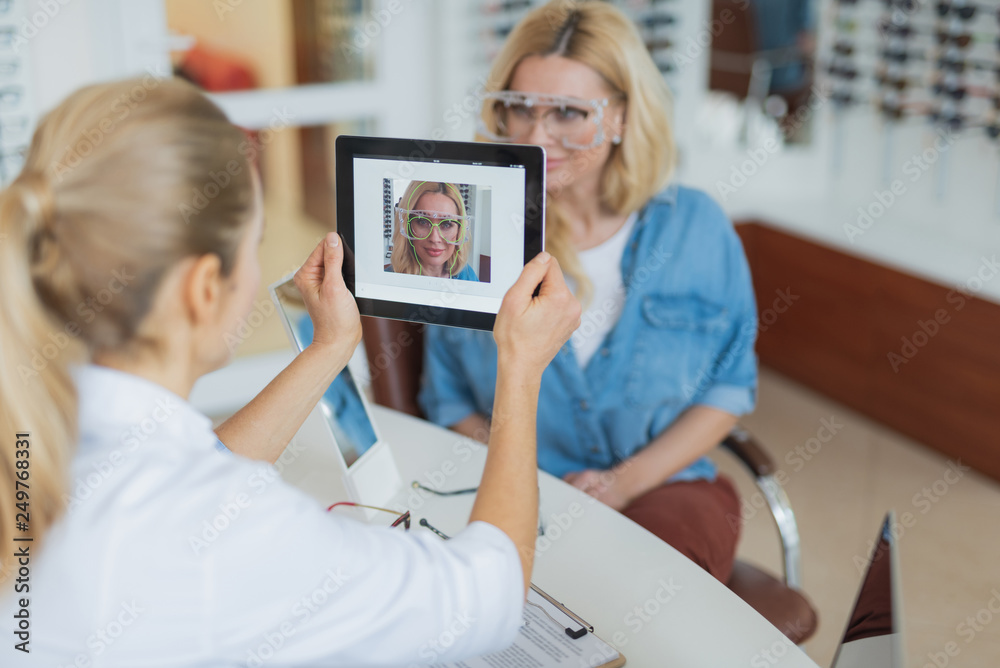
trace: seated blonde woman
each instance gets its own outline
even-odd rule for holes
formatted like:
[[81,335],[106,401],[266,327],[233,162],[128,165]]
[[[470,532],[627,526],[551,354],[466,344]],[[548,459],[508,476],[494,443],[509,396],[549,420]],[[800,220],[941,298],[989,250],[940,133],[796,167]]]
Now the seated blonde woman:
[[467,214],[464,201],[456,184],[414,180],[409,184],[394,210],[395,228],[391,264],[384,269],[391,272],[474,281],[480,280],[468,262],[471,243],[471,216]]

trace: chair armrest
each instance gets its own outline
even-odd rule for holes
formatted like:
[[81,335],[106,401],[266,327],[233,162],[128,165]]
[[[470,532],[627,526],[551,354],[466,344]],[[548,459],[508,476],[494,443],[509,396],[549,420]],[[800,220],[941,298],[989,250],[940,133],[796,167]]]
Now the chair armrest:
[[776,468],[771,457],[753,438],[749,433],[737,426],[720,444],[727,449],[739,459],[752,473],[757,479],[774,474]]

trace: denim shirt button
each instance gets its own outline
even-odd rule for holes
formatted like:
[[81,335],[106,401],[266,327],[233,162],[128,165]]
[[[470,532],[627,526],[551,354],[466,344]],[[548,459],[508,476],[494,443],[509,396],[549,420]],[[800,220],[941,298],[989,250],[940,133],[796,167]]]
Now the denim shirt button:
[[604,357],[608,357],[610,354],[610,349],[607,347],[605,347],[601,349],[600,354]]
[[586,411],[589,409],[589,405],[587,401],[585,400],[581,400],[579,404],[581,410]]
[[600,448],[596,445],[593,445],[590,449],[592,453],[597,454],[600,452]]

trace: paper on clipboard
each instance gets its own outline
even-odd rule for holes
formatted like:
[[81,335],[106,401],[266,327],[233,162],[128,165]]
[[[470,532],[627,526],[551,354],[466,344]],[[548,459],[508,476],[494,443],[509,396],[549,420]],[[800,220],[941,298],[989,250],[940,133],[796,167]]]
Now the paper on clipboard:
[[552,603],[536,591],[530,589],[524,610],[522,627],[512,646],[500,652],[461,661],[444,664],[438,664],[438,668],[541,668],[571,666],[575,668],[614,668],[624,665],[625,661],[618,651],[590,632],[577,639],[570,638],[566,633],[566,628],[579,628],[579,623],[562,608]]

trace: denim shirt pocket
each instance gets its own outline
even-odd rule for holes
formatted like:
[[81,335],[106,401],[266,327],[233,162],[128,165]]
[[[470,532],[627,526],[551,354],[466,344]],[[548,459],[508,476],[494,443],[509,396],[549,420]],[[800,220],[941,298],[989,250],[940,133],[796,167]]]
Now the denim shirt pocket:
[[653,294],[642,296],[641,311],[625,393],[626,402],[633,407],[673,406],[679,410],[688,405],[710,384],[713,365],[732,322],[732,318],[726,307],[689,295]]

